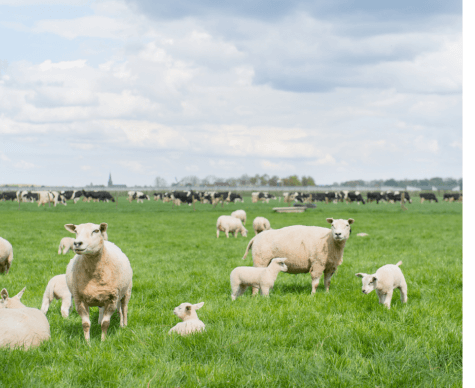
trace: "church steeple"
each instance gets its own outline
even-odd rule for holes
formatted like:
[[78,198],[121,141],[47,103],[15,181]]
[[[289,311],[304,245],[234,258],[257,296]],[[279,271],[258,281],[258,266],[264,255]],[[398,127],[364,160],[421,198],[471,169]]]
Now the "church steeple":
[[111,173],[109,174],[108,187],[112,187],[113,185],[112,179],[111,177]]

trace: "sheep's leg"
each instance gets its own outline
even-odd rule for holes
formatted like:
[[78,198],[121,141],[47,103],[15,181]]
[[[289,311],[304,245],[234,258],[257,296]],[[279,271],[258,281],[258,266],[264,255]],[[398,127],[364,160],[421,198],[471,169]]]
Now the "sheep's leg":
[[387,294],[386,293],[386,297],[385,300],[383,304],[389,309],[390,309],[391,302],[393,291],[394,290],[389,290]]
[[75,302],[77,311],[80,316],[82,321],[82,325],[86,342],[89,344],[90,342],[90,329],[91,323],[89,317],[89,306],[83,301],[82,301],[78,303]]
[[98,323],[100,325],[102,323],[103,315],[104,308],[103,307],[99,307],[98,310],[99,310]]
[[261,294],[266,297],[270,296],[269,295],[270,288],[268,287],[261,287]]
[[225,232],[225,234],[228,239],[229,237],[229,231],[226,227]]
[[325,291],[328,292],[329,290],[331,279],[335,271],[335,269],[330,269],[332,270],[326,271],[324,273],[324,283]]
[[238,297],[244,294],[245,291],[247,290],[248,286],[242,285],[242,284],[237,287],[234,287],[233,291],[232,289],[232,293],[231,297],[233,301],[234,300]]
[[43,299],[41,309],[41,310],[45,316],[49,308],[51,302],[47,296],[46,295]]
[[62,299],[61,312],[61,316],[62,314],[63,318],[67,318],[69,315],[72,304],[72,300],[71,297],[67,297]]
[[101,324],[102,335],[101,336],[101,341],[104,341],[106,337],[108,328],[110,324],[110,319],[117,307],[117,302],[113,302],[104,306],[103,310],[103,318]]
[[323,266],[319,264],[315,264],[311,266],[310,272],[312,279],[312,289],[311,294],[314,294],[319,284],[320,278],[324,270]]
[[61,252],[62,248],[62,246],[60,243],[58,250],[58,254],[59,254],[63,253]]
[[399,287],[401,299],[402,304],[407,302],[407,284],[405,283]]
[[252,296],[253,296],[257,295],[259,291],[259,287],[255,286],[252,286]]
[[131,289],[130,289],[122,300],[121,303],[121,312],[120,310],[121,316],[121,322],[120,327],[122,327],[127,326],[128,322],[128,303],[131,297]]
[[218,239],[219,237],[219,228],[217,228],[217,233],[216,231],[217,237]]
[[234,237],[237,238],[238,232],[238,230],[235,230],[234,233]]

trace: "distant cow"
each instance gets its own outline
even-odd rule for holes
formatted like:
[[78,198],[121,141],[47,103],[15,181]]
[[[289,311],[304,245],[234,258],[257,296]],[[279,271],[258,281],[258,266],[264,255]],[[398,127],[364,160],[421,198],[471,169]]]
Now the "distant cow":
[[17,197],[16,192],[12,191],[5,191],[7,192],[3,192],[0,194],[0,198],[2,201],[6,201],[10,200],[13,201],[17,200]]
[[426,200],[431,202],[432,204],[432,201],[438,202],[438,200],[435,194],[433,193],[421,193],[419,194],[420,198],[421,204]]
[[463,198],[462,194],[458,193],[445,193],[443,197],[444,201],[452,202],[455,201],[459,201],[461,202]]
[[264,201],[268,204],[270,199],[275,199],[277,198],[273,195],[266,192],[253,192],[252,195],[252,202],[255,203],[259,201]]
[[372,203],[375,200],[378,205],[380,201],[387,201],[387,197],[386,193],[382,192],[368,192],[367,195],[367,199],[368,203]]

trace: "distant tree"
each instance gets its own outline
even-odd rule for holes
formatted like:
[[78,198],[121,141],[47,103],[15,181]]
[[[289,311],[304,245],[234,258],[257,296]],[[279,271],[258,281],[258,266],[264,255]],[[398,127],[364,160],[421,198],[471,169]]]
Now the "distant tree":
[[398,182],[395,181],[397,180],[391,179],[384,181],[384,185],[387,186],[397,187],[398,186]]
[[160,177],[156,177],[154,181],[154,186],[157,187],[167,187],[168,185],[165,179]]
[[270,178],[269,178],[268,182],[269,186],[274,186],[272,187],[278,186],[279,181],[279,177],[275,175]]
[[282,179],[284,187],[285,186],[302,186],[302,184],[297,175],[293,175]]
[[302,186],[316,186],[314,179],[310,176],[306,177],[307,176],[302,176],[301,182]]
[[270,177],[268,176],[270,175],[265,174],[260,177],[260,181],[261,185],[268,185]]
[[251,184],[251,185],[256,186],[259,184],[260,184],[260,178],[258,174],[254,175],[256,176],[250,178],[249,180]]

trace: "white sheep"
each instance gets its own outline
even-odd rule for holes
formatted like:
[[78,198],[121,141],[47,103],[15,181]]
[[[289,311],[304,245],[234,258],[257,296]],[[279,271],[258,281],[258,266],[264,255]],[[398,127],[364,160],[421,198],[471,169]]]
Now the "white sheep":
[[394,289],[397,288],[400,290],[401,303],[407,303],[407,285],[403,274],[399,267],[403,263],[400,260],[396,265],[390,264],[385,265],[378,269],[375,274],[357,273],[356,276],[362,278],[362,291],[364,294],[368,294],[375,289],[379,299],[379,303],[385,305],[389,310]]
[[71,249],[73,249],[74,238],[66,237],[65,237],[61,239],[58,249],[58,254],[65,254]]
[[246,218],[247,216],[245,211],[243,210],[237,210],[233,212],[232,211],[231,216],[232,216],[241,220],[242,224],[245,225],[246,223]]
[[13,260],[13,249],[11,244],[7,240],[0,237],[0,273],[3,273],[8,274],[11,264]]
[[[331,229],[313,226],[296,225],[267,231],[259,234],[251,239],[243,257],[243,261],[252,247],[253,262],[255,267],[266,267],[274,257],[287,257],[288,273],[294,274],[310,272],[312,279],[312,294],[315,293],[322,274],[324,274],[324,283],[325,289],[328,293],[332,275],[343,261],[343,255],[345,244],[351,233],[351,224],[355,221],[351,218],[347,220],[327,218],[327,222],[332,224]],[[258,289],[253,287],[253,294],[257,293]]]
[[196,310],[200,309],[204,304],[203,302],[197,304],[183,303],[176,307],[173,312],[178,317],[184,321],[179,323],[169,330],[168,334],[177,333],[183,336],[197,332],[205,331],[205,324],[199,319],[197,315]]
[[271,228],[269,220],[263,217],[256,217],[253,222],[253,228],[255,232],[255,236],[256,235],[263,231],[270,230]]
[[108,226],[105,222],[99,225],[88,223],[79,225],[69,224],[65,225],[66,230],[76,234],[73,250],[77,253],[71,260],[67,267],[66,274],[67,285],[72,294],[77,312],[81,316],[83,329],[86,340],[89,344],[90,334],[89,305],[102,307],[100,315],[102,335],[100,339],[105,340],[112,314],[118,309],[121,327],[126,326],[127,322],[128,303],[131,297],[133,272],[127,257],[115,244],[104,240],[104,234]]
[[15,296],[10,299],[6,289],[1,290],[0,311],[0,326],[1,330],[0,341],[0,348],[21,348],[25,350],[39,345],[50,338],[50,329],[48,321],[45,315],[38,309],[27,307],[21,303],[20,299],[26,287]]
[[219,232],[224,231],[227,238],[229,238],[229,232],[234,233],[234,237],[237,237],[237,234],[240,232],[243,237],[247,237],[247,230],[242,224],[241,220],[232,216],[223,215],[218,218],[216,226],[217,230],[217,238],[219,238]]
[[55,299],[62,299],[61,308],[61,315],[66,319],[69,315],[72,304],[72,295],[67,285],[66,280],[66,274],[57,275],[50,279],[44,292],[41,310],[46,316],[50,303]]
[[254,289],[261,290],[262,295],[267,296],[269,295],[269,290],[273,288],[275,280],[280,272],[287,272],[288,268],[285,263],[286,258],[273,258],[267,268],[248,267],[244,266],[235,268],[230,275],[231,290],[232,290],[231,298],[234,300],[245,292],[250,285]]

